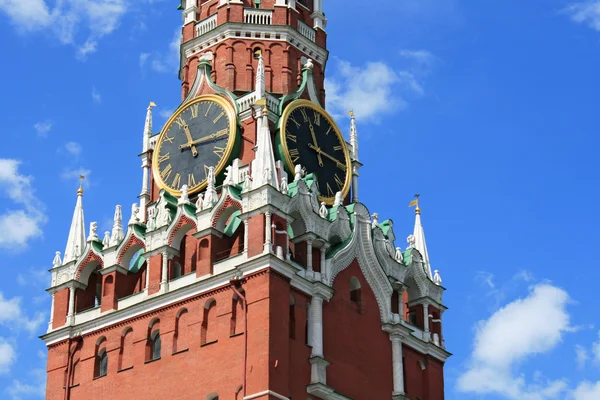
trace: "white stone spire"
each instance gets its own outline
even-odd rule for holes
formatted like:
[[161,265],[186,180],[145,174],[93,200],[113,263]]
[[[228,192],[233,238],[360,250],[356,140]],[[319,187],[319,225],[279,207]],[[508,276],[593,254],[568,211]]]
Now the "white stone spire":
[[359,202],[359,183],[358,185],[359,170],[362,165],[358,159],[358,151],[359,147],[358,142],[358,137],[354,112],[350,110],[349,114],[351,118],[350,131],[350,138],[352,173],[352,202],[355,203]]
[[427,274],[429,278],[433,280],[433,277],[429,258],[426,243],[424,231],[421,221],[421,212],[417,201],[415,212],[415,223],[413,235],[414,237],[414,247],[421,253],[423,260],[424,269]]
[[140,156],[142,159],[143,179],[141,192],[139,196],[140,202],[140,211],[138,217],[141,222],[146,222],[146,209],[150,198],[149,189],[149,183],[150,155],[149,151],[150,147],[150,138],[152,135],[152,108],[156,106],[155,102],[150,102],[147,111],[143,134],[143,151]]
[[68,238],[63,260],[65,264],[74,260],[80,255],[85,246],[86,240],[85,232],[84,213],[82,203],[83,190],[82,187],[83,176],[80,176],[80,186],[77,192],[77,199]]
[[124,238],[124,234],[122,220],[122,215],[121,206],[117,205],[115,209],[114,219],[111,237],[110,240],[110,245],[111,247],[119,244]]
[[269,127],[268,112],[265,101],[262,100],[257,103],[257,146],[254,160],[252,162],[252,178],[253,190],[267,184],[279,189],[274,155]]
[[258,59],[258,63],[256,75],[255,88],[256,96],[256,100],[264,99],[266,89],[265,86],[265,74],[264,59],[261,54]]

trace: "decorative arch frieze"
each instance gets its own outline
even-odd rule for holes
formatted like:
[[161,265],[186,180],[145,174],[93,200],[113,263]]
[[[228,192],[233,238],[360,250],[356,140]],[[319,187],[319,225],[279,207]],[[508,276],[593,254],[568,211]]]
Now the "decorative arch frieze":
[[170,225],[168,232],[168,239],[167,244],[172,247],[178,250],[181,242],[186,233],[192,229],[196,228],[196,221],[189,216],[183,211],[183,207],[180,206],[177,213],[175,217],[175,223]]
[[144,239],[139,237],[138,236],[131,227],[129,228],[125,239],[121,243],[117,251],[117,264],[126,268],[128,267],[129,262],[133,256],[138,250],[142,249],[146,250],[146,245]]
[[377,258],[382,266],[387,275],[392,277],[400,281],[404,281],[404,278],[408,270],[403,264],[395,260],[395,249],[392,241],[384,235],[382,230],[378,227],[374,227],[372,232],[373,236],[373,245]]
[[91,272],[99,267],[102,268],[104,265],[103,257],[95,251],[89,243],[87,244],[86,250],[75,267],[75,274],[74,279],[86,285]]
[[329,225],[328,231],[326,236],[328,240],[332,245],[336,245],[352,235],[352,230],[350,224],[350,217],[346,209],[342,206],[337,206],[337,215],[334,221],[331,223]]
[[228,190],[224,190],[216,205],[212,209],[210,218],[211,222],[211,227],[218,228],[222,216],[228,218],[231,214],[231,209],[239,210],[241,213],[243,210],[242,202],[235,198],[230,195]]
[[386,275],[382,266],[377,258],[372,244],[371,235],[371,226],[369,213],[365,206],[358,202],[354,207],[355,221],[354,228],[351,240],[333,257],[330,263],[330,270],[326,277],[328,286],[332,286],[337,275],[351,264],[354,259],[357,259],[360,268],[365,278],[375,295],[379,308],[382,323],[386,323],[392,320],[391,306],[389,300],[392,294],[393,289]]

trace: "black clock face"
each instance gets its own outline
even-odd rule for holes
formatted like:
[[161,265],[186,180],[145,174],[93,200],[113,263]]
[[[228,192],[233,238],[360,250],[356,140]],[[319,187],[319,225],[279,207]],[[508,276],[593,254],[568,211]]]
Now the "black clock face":
[[293,166],[300,164],[307,172],[316,174],[318,186],[322,201],[332,203],[336,193],[341,191],[344,195],[348,192],[350,167],[349,159],[345,142],[335,125],[326,114],[310,105],[310,103],[300,100],[301,104],[309,103],[295,107],[285,116],[282,135],[282,141],[286,141],[284,148],[288,164],[291,163],[290,170],[294,170]]
[[172,192],[179,192],[183,184],[188,185],[189,193],[202,189],[205,185],[209,167],[215,167],[215,175],[227,159],[231,150],[233,139],[231,115],[225,105],[220,102],[209,99],[198,98],[172,116],[163,131],[155,149],[154,162],[157,169],[156,179],[161,183],[164,188]]

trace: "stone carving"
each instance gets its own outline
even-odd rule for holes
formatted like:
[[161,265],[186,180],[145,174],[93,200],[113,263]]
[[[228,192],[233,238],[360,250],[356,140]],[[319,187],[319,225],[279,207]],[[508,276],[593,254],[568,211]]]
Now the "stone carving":
[[312,59],[307,59],[305,63],[304,64],[304,68],[312,70],[314,66]]
[[286,194],[287,194],[288,188],[287,176],[286,178],[285,176],[281,178],[280,187],[280,189],[281,193]]
[[416,240],[415,236],[411,234],[407,238],[407,243],[409,244],[408,249],[413,248],[414,248]]
[[243,187],[243,191],[246,192],[252,189],[252,179],[249,172],[244,176]]
[[189,203],[188,186],[187,184],[183,184],[181,188],[181,195],[178,201],[178,205],[182,205],[187,204]]
[[233,179],[232,166],[230,165],[225,168],[225,173],[224,171],[225,177],[223,184],[224,187],[234,184]]
[[211,51],[207,51],[209,52],[202,53],[199,59],[200,62],[204,62],[202,61],[208,62],[212,62],[213,60],[213,54]]
[[153,231],[156,227],[156,220],[155,222],[156,214],[156,207],[152,207],[148,209],[147,231]]
[[439,273],[439,270],[435,270],[434,273],[433,281],[437,286],[441,285],[442,281],[441,277]]
[[157,207],[157,214],[155,223],[157,228],[161,228],[161,227],[169,225],[172,219],[169,209],[167,205],[167,201],[163,198],[161,198]]
[[342,193],[338,191],[339,192],[336,192],[333,206],[335,207],[343,205],[342,204]]
[[121,206],[117,205],[115,209],[114,220],[111,237],[110,242],[110,246],[114,246],[119,244],[124,238],[124,234],[122,224],[122,215]]
[[102,242],[103,244],[103,249],[110,247],[110,237],[111,239],[110,233],[109,231],[105,231],[104,237]]
[[87,239],[89,241],[99,240],[99,238],[97,234],[97,222],[91,222],[90,226],[90,230],[89,235]]
[[208,184],[206,192],[203,203],[203,209],[207,209],[212,208],[214,204],[216,204],[218,200],[218,196],[215,188],[216,180],[214,172],[214,167],[210,166],[208,174],[207,179]]
[[139,213],[140,209],[138,204],[137,203],[133,203],[132,206],[132,210],[130,219],[128,224],[130,225],[134,224],[139,223]]
[[203,199],[203,194],[201,193],[199,193],[198,196],[196,203],[195,203],[197,211],[198,212],[202,209]]
[[328,211],[326,207],[326,203],[325,202],[321,202],[319,212],[319,216],[320,214],[321,218],[326,218],[328,213]]
[[373,213],[372,216],[372,228],[378,227],[379,225],[379,223],[378,218],[379,218],[377,213]]
[[302,178],[304,174],[303,173],[302,166],[298,164],[298,165],[295,166],[295,174],[294,181],[298,181]]
[[394,259],[398,262],[402,262],[403,260],[403,256],[400,247],[396,247],[396,249]]
[[55,268],[61,266],[62,264],[61,258],[60,255],[60,251],[56,251],[55,256],[53,260],[53,265]]

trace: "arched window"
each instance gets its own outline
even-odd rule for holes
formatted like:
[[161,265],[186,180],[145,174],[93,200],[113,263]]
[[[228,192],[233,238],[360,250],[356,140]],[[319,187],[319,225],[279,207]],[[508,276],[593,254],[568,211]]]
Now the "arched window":
[[188,349],[188,310],[184,308],[185,309],[180,310],[178,314],[176,319],[175,330],[173,341],[173,353],[174,353]]
[[361,308],[361,302],[362,298],[361,293],[361,286],[359,280],[355,277],[354,276],[350,278],[350,299],[356,306],[358,311],[360,312]]
[[118,369],[121,370],[126,369],[132,367],[133,363],[133,330],[130,328],[126,328],[123,332],[121,338],[121,344],[119,352]]
[[157,360],[161,358],[161,341],[160,334],[159,330],[155,330],[151,335],[150,338],[151,360]]
[[106,350],[106,339],[102,336],[98,341],[96,345],[96,350],[94,370],[94,378],[104,377],[107,373],[108,365],[108,356]]
[[101,306],[102,298],[102,286],[101,279],[103,279],[99,276],[98,275],[98,280],[96,284],[95,291],[95,302],[94,306]]
[[173,263],[173,268],[172,279],[174,279],[178,278],[182,276],[182,268],[180,263],[176,262]]
[[217,400],[219,399],[218,394],[212,393],[213,394],[209,394],[206,399],[209,400]]
[[72,360],[72,364],[71,375],[68,380],[70,386],[77,386],[80,382],[80,372],[81,368],[80,363],[80,352],[81,344],[79,344],[73,354]]
[[[243,327],[241,323],[243,316],[243,303],[241,299],[235,293],[232,298],[232,309],[230,325],[230,336],[232,336],[243,332]],[[240,288],[239,290],[242,295],[245,296],[244,290]]]
[[295,318],[295,302],[294,298],[291,294],[290,296],[289,311],[289,337],[293,339],[295,338],[296,323]]
[[209,299],[206,303],[204,308],[202,325],[201,326],[201,345],[208,344],[213,342],[217,340],[216,333],[216,301],[213,299]]

